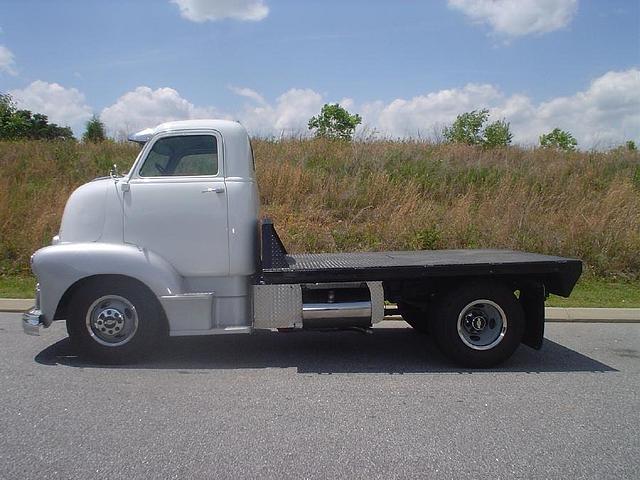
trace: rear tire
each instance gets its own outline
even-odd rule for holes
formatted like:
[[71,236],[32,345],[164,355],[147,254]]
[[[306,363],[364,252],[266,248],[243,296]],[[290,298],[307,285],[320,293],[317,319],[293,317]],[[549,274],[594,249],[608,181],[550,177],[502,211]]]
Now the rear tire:
[[415,330],[420,333],[426,334],[429,333],[429,316],[427,311],[412,305],[402,302],[397,303],[398,310],[404,321],[410,325]]
[[95,278],[80,286],[71,299],[67,324],[67,329],[72,345],[82,354],[102,363],[128,363],[139,359],[148,354],[153,345],[161,338],[163,332],[161,311],[156,298],[134,281],[123,279]]
[[444,294],[437,302],[432,323],[436,341],[443,353],[460,365],[473,368],[486,368],[502,362],[509,358],[520,344],[525,330],[525,321],[523,309],[512,291],[501,283],[488,281],[462,285]]

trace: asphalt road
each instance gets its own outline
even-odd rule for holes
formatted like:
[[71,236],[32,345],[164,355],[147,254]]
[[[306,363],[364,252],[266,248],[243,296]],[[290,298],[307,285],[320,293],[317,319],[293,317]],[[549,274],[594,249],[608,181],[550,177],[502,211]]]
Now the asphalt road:
[[444,360],[430,341],[404,327],[403,322],[386,322],[373,333],[290,333],[174,339],[149,362],[131,367],[101,367],[79,360],[69,351],[63,324],[57,324],[38,338],[22,334],[18,314],[0,314],[0,478],[91,478],[505,478],[640,478],[640,324],[548,324],[547,343],[540,353],[523,346],[503,368],[479,372],[457,369]]

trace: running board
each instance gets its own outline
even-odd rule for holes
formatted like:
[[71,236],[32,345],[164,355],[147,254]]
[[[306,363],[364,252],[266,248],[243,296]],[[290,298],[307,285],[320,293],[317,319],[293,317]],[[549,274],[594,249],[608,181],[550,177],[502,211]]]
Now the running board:
[[219,328],[207,330],[203,330],[189,331],[182,330],[175,332],[171,332],[170,336],[174,337],[181,336],[189,336],[210,335],[233,334],[249,334],[253,331],[252,327],[248,326],[230,326],[232,327]]

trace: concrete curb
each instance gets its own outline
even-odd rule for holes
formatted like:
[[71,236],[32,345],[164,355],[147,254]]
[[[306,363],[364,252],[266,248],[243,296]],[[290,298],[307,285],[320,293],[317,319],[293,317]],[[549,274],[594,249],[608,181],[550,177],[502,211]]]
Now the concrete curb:
[[[564,322],[587,323],[640,323],[640,308],[592,308],[576,307],[572,308],[554,307],[545,307],[545,316],[546,322]],[[399,315],[387,315],[384,320],[403,320]]]
[[19,312],[23,312],[31,308],[34,304],[34,299],[0,299],[0,312],[8,312],[12,313]]
[[[572,308],[546,307],[546,322],[553,322],[601,323],[640,323],[640,308]],[[34,303],[34,299],[0,299],[0,312],[9,312],[20,313],[29,309]],[[384,320],[402,320],[399,315],[387,315]]]
[[545,312],[546,320],[550,322],[572,322],[595,323],[599,322],[606,323],[640,323],[640,308],[572,308],[546,307]]

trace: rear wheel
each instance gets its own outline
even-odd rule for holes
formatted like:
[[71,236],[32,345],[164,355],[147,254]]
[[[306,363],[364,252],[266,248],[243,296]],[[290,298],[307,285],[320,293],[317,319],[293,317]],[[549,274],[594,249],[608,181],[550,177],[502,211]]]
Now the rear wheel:
[[514,294],[509,288],[499,282],[485,282],[463,285],[443,295],[436,304],[433,322],[436,340],[443,353],[461,365],[479,368],[488,367],[502,362],[511,356],[522,340],[525,326],[524,314],[521,306]]
[[428,312],[426,309],[402,302],[397,303],[398,310],[404,321],[408,323],[412,328],[421,333],[428,333],[429,330],[428,325],[429,318],[428,317]]
[[67,321],[67,329],[72,343],[84,354],[96,360],[107,363],[124,363],[136,360],[147,354],[153,345],[161,337],[161,313],[154,296],[133,281],[108,279],[94,279],[81,286],[73,296],[69,310],[69,317]]

